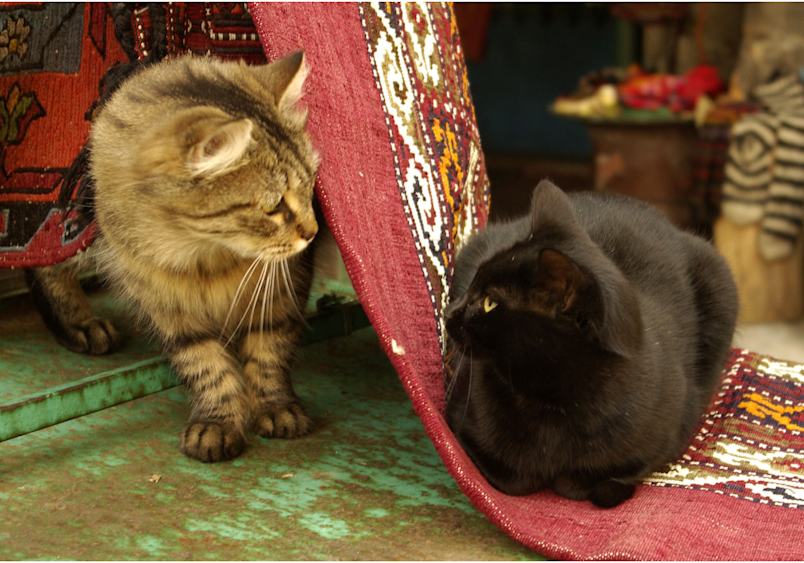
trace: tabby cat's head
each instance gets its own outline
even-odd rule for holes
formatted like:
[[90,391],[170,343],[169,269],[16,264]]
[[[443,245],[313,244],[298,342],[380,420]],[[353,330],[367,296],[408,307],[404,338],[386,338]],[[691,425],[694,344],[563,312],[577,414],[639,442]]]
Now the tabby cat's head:
[[[616,267],[591,240],[576,221],[570,202],[564,193],[550,182],[542,181],[535,190],[525,236],[503,244],[492,239],[477,248],[486,255],[477,256],[477,270],[466,291],[449,304],[445,312],[449,336],[460,346],[471,348],[475,357],[486,355],[494,357],[529,356],[534,353],[560,354],[570,343],[573,350],[584,342],[622,356],[630,356],[641,343],[641,326],[639,309],[632,287]],[[497,231],[504,236],[513,231],[504,227]]]
[[296,109],[307,73],[303,53],[296,53],[268,65],[255,66],[191,56],[169,60],[142,71],[126,82],[107,103],[93,127],[91,167],[95,180],[95,210],[101,229],[112,244],[152,258],[173,268],[227,252],[244,258],[274,260],[288,257],[304,249],[319,230],[312,207],[313,186],[319,160],[304,130],[307,114]]

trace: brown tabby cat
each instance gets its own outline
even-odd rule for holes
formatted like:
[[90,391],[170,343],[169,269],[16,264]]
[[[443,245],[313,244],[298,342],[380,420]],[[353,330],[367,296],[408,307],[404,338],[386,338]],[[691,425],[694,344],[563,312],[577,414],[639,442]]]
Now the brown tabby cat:
[[[103,238],[96,243],[99,268],[145,319],[162,342],[181,381],[186,385],[192,406],[191,417],[181,436],[181,451],[204,463],[232,459],[244,450],[248,430],[266,437],[297,437],[312,426],[292,388],[289,369],[299,346],[302,326],[301,308],[307,300],[312,276],[311,242],[319,230],[312,204],[318,158],[304,130],[307,113],[295,110],[307,73],[302,52],[267,65],[256,66],[191,57],[166,61],[137,73],[114,94],[98,116],[91,135],[91,170],[95,183],[95,214]],[[116,345],[117,337],[111,325],[93,316],[84,298],[64,289],[70,265],[29,274],[33,293],[51,304],[39,307],[44,319],[68,348],[102,354]]]

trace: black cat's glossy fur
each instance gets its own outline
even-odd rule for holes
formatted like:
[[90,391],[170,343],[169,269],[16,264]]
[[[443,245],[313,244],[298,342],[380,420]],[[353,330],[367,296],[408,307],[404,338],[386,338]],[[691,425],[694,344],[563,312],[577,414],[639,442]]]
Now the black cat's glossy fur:
[[474,236],[457,255],[446,324],[453,352],[446,410],[448,423],[480,471],[495,488],[512,495],[527,495],[547,486],[568,499],[589,500],[601,507],[612,507],[631,497],[639,480],[678,458],[688,443],[721,378],[739,311],[735,283],[725,262],[709,243],[675,228],[659,212],[630,198],[587,192],[567,195],[545,180],[534,191],[530,215],[512,222],[492,225]]

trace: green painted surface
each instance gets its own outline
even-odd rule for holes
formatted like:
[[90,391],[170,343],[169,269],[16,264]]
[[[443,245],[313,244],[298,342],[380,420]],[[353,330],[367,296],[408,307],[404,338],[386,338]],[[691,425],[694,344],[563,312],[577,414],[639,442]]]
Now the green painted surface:
[[46,391],[17,398],[13,402],[0,406],[0,441],[25,434],[118,404],[154,393],[176,385],[175,375],[171,372],[164,357],[140,362],[132,366],[111,371],[52,388]]
[[[11,438],[176,386],[176,379],[167,366],[166,359],[128,324],[125,314],[113,300],[104,296],[94,296],[95,311],[114,320],[128,342],[124,354],[106,356],[117,363],[132,357],[149,356],[149,359],[80,379],[75,378],[74,368],[79,366],[94,370],[100,367],[98,359],[70,353],[59,347],[53,350],[52,338],[45,333],[45,347],[42,340],[41,322],[21,301],[16,308],[4,307],[9,310],[0,323],[5,328],[0,363],[3,384],[0,405],[0,442]],[[359,305],[352,297],[354,293],[350,287],[325,280],[317,280],[308,309],[314,311],[317,302],[320,309],[307,320],[303,337],[305,344],[349,334],[355,330],[369,326],[369,321]],[[66,383],[31,393],[24,393],[26,387],[36,388],[53,378],[37,377],[44,371],[39,363],[56,360],[51,365],[60,367],[60,379],[69,379]],[[72,377],[61,359],[53,356],[66,356],[66,365],[73,367]],[[337,295],[328,293],[336,285]]]
[[444,468],[371,329],[364,329],[344,338],[306,346],[294,375],[295,387],[317,427],[310,435],[293,441],[254,438],[240,459],[210,466],[185,458],[178,450],[178,435],[190,410],[181,386],[0,443],[0,559],[531,559],[539,557],[500,532],[468,502]]
[[[183,387],[174,387],[0,443],[0,559],[533,559],[539,556],[505,536],[468,502],[444,468],[371,329],[361,330],[348,337],[305,346],[294,374],[295,387],[317,427],[309,436],[293,441],[252,438],[243,456],[225,464],[205,465],[184,457],[178,450],[178,436],[189,413]],[[91,298],[95,310],[113,321],[124,337],[123,350],[105,357],[87,357],[58,347],[22,294],[0,303],[0,404],[47,405],[44,411],[21,417],[50,423],[48,418],[71,409],[101,408],[120,399],[174,385],[173,376],[157,349],[115,301],[99,293]],[[311,324],[310,342],[348,332],[368,323],[361,309],[345,306],[344,300],[326,299],[325,316]],[[324,283],[314,288],[313,304],[334,288]],[[349,287],[333,289],[349,297]]]
[[[43,391],[14,398],[5,404],[0,404],[0,442],[24,434],[173,387],[178,383],[165,357],[158,357],[128,366],[47,389]],[[352,302],[321,312],[309,319],[304,333],[305,345],[331,338],[351,334],[354,330],[369,326],[369,322],[358,302]],[[14,364],[5,363],[8,371],[14,371]]]
[[58,345],[51,334],[45,328],[37,313],[29,304],[28,294],[24,294],[4,303],[8,306],[0,307],[0,398],[0,404],[6,404],[20,397],[40,392],[104,372],[111,371],[160,356],[161,352],[148,338],[143,330],[133,325],[127,311],[117,303],[104,294],[93,294],[90,298],[93,308],[98,315],[109,318],[118,329],[123,339],[123,350],[119,353],[92,357],[72,352]]

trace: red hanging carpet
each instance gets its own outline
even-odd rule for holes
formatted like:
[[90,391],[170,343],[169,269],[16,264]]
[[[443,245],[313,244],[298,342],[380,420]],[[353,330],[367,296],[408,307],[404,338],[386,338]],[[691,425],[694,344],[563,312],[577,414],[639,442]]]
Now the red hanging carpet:
[[[201,3],[162,4],[168,35],[168,53],[194,52],[258,62],[304,49],[311,71],[303,101],[309,108],[309,130],[323,159],[316,190],[360,299],[444,463],[473,504],[513,538],[553,559],[804,559],[804,368],[735,349],[727,364],[723,383],[687,452],[664,473],[653,474],[629,501],[609,511],[563,499],[546,490],[528,497],[508,497],[489,486],[463,452],[443,419],[445,333],[442,312],[446,305],[456,249],[487,222],[489,188],[455,19],[450,4],[276,4]],[[52,265],[85,247],[94,238],[94,225],[65,210],[76,194],[63,192],[61,179],[88,136],[91,111],[104,73],[115,62],[127,59],[114,38],[108,4],[0,4],[0,267]],[[151,12],[144,3],[133,11],[137,58],[146,56]]]
[[[52,265],[72,256],[92,243],[97,233],[95,223],[90,221],[91,215],[82,214],[75,187],[61,180],[88,139],[94,107],[102,89],[104,75],[112,66],[129,60],[115,36],[111,10],[108,3],[59,3],[19,4],[1,2],[0,7],[0,267],[22,268]],[[243,59],[250,63],[265,63],[265,58],[253,22],[244,4],[172,3],[163,6],[168,25],[167,48],[170,55],[190,52],[232,59]],[[150,15],[144,4],[134,6],[131,23],[136,58],[144,59],[144,51],[150,44]]]
[[323,158],[317,192],[361,301],[445,465],[475,506],[515,539],[554,559],[804,559],[804,366],[793,366],[741,351],[732,351],[722,389],[688,451],[667,473],[656,474],[638,489],[634,498],[611,510],[598,509],[587,502],[571,502],[546,491],[527,497],[508,497],[489,486],[461,449],[442,417],[444,330],[441,314],[446,302],[455,250],[472,230],[484,226],[488,208],[488,186],[457,29],[449,4],[260,4],[249,5],[269,61],[303,48],[312,69],[304,100],[310,111],[309,131]]
[[127,60],[115,38],[106,5],[77,3],[17,5],[3,2],[0,6],[0,148],[0,267],[17,267],[46,266],[68,258],[91,243],[96,234],[95,224],[85,220],[74,210],[68,214],[67,209],[75,194],[62,188],[62,178],[89,136],[91,108],[98,97],[99,87],[106,70],[115,63]]

